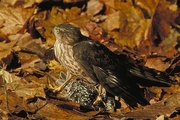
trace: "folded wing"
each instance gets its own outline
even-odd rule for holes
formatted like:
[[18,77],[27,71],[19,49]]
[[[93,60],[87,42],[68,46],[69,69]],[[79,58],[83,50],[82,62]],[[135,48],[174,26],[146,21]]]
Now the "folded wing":
[[146,105],[149,104],[142,96],[139,91],[141,91],[137,84],[133,81],[129,81],[128,79],[129,73],[126,68],[127,67],[123,66],[116,55],[103,45],[99,43],[92,40],[86,40],[88,41],[83,41],[75,44],[73,48],[73,52],[75,60],[76,60],[83,69],[88,76],[90,77],[105,88],[108,92],[114,95],[122,97],[125,101],[128,104],[133,107],[137,106],[137,102],[138,103],[142,105]]

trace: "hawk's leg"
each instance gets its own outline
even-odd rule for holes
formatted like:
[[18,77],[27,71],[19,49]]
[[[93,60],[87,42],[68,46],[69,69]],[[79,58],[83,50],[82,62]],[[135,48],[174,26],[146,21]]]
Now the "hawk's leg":
[[[98,95],[96,99],[93,103],[93,104],[97,104],[97,102],[102,101],[103,101],[102,98],[102,89],[103,89],[101,85],[99,86]],[[105,105],[104,101],[103,104]]]
[[103,111],[113,111],[114,113],[116,105],[115,104],[115,100],[114,95],[111,94],[106,91],[104,94],[103,87],[101,85],[99,86],[98,95],[96,99],[93,103],[94,106],[100,102],[103,104],[101,105],[105,107],[101,107],[103,108]]
[[102,86],[100,84],[99,88],[98,95],[96,99],[93,104],[95,104],[99,101],[102,101],[102,95],[101,97],[102,91]]
[[71,80],[72,76],[67,70],[67,73],[66,78],[65,82],[64,82],[57,88],[55,88],[54,92],[60,92],[64,89],[65,85],[67,85],[70,80]]

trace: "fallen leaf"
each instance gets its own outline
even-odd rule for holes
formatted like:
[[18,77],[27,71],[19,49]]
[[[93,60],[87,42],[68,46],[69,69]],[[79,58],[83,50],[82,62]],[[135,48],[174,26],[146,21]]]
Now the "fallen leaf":
[[175,10],[171,10],[170,7],[172,6],[176,6],[173,4],[177,4],[175,3],[172,4],[166,1],[160,1],[157,5],[155,9],[154,13],[151,19],[152,19],[151,25],[146,29],[149,29],[147,33],[147,37],[146,37],[150,42],[151,40],[153,44],[151,45],[158,46],[161,42],[162,41],[169,36],[170,32],[170,28],[171,30],[172,26],[175,22],[175,20],[178,16],[178,12],[177,11],[176,13],[177,9]]
[[41,58],[43,58],[46,50],[42,43],[41,44],[41,40],[39,39],[34,39],[21,46],[20,47],[22,50],[28,52],[36,54]]
[[103,3],[98,0],[90,0],[92,1],[88,1],[87,6],[87,12],[86,10],[87,14],[91,15],[95,15],[99,13],[103,8],[104,4],[103,6]]
[[7,0],[3,0],[0,2],[4,2],[9,4],[13,6],[18,6],[23,4],[24,2],[25,1],[17,0],[10,0],[12,1]]
[[[163,51],[167,52],[168,54],[168,50],[172,49],[171,50],[174,48],[174,52],[171,52],[171,55],[169,54],[165,56],[172,58],[178,51],[177,49],[175,52],[175,47],[177,44],[177,40],[180,35],[179,32],[174,29],[171,29],[170,31],[170,35],[169,33],[168,37],[164,38],[162,42],[163,46],[162,51],[163,49],[162,53],[165,53]],[[173,53],[175,54],[172,54]]]
[[[6,82],[1,84],[11,83],[15,81],[19,81],[21,78],[18,77],[12,74],[11,74],[8,72],[2,69],[0,71],[1,81],[3,81],[4,79],[4,82]],[[3,80],[2,80],[2,79],[3,79]]]
[[5,21],[2,28],[0,28],[0,30],[3,34],[8,36],[9,35],[16,34],[23,26],[26,21],[31,17],[33,13],[33,9],[28,9],[18,8],[14,8],[9,7],[1,9],[0,10],[0,19],[4,21]]
[[140,8],[144,14],[146,18],[149,18],[154,15],[155,10],[157,6],[158,5],[160,0],[154,0],[148,1],[140,0],[136,0],[134,4],[140,7]]
[[179,92],[177,92],[166,99],[164,100],[149,106],[144,107],[143,109],[135,110],[132,112],[127,113],[123,115],[119,115],[115,113],[114,112],[114,116],[112,113],[112,118],[116,119],[120,118],[124,118],[123,117],[127,119],[129,118],[140,119],[156,119],[158,116],[163,115],[166,117],[170,117],[175,111],[176,113],[176,108],[179,108],[180,102],[179,103],[180,96],[179,98],[180,94]]
[[7,91],[5,95],[5,91],[2,91],[2,88],[0,91],[0,97],[1,105],[0,103],[1,113],[2,117],[6,117],[5,116],[9,118],[8,114],[9,114],[14,111],[17,106],[22,104],[23,103],[23,99],[19,97],[17,97],[17,95],[12,91]]
[[0,60],[5,66],[10,65],[13,58],[13,50],[12,49],[17,42],[18,41],[14,41],[10,42],[7,43],[5,42],[0,42],[0,47],[1,45],[0,52],[1,52],[0,56]]
[[20,74],[26,75],[27,74],[37,74],[42,75],[45,73],[42,71],[46,70],[47,66],[46,65],[37,55],[33,54],[26,53],[20,52],[19,51],[18,57],[21,64],[21,67],[18,68],[13,71],[15,71]]
[[150,68],[157,69],[155,70],[163,71],[164,72],[170,65],[170,63],[166,62],[162,62],[164,61],[163,58],[159,58],[157,57],[155,58],[148,58],[146,61],[145,66],[149,67]]
[[113,13],[108,15],[108,17],[104,23],[103,22],[103,27],[107,30],[111,32],[108,32],[112,35],[116,44],[124,46],[129,46],[127,47],[133,48],[137,46],[141,43],[141,41],[145,39],[144,36],[146,30],[150,21],[149,20],[144,18],[143,14],[140,10],[140,9],[134,7],[127,3],[114,1],[115,2],[115,6],[114,6],[117,11]]
[[26,102],[26,100],[31,98],[38,97],[45,98],[44,87],[44,85],[43,84],[33,83],[35,82],[29,83],[25,80],[21,79],[22,80],[12,82],[11,84],[7,84],[7,89],[14,91],[18,97],[23,98],[23,100],[25,100]]
[[108,35],[104,30],[104,29],[99,26],[95,23],[94,22],[90,22],[86,24],[86,30],[87,30],[89,34],[86,36],[89,36],[91,39],[96,40],[103,42],[109,40],[110,39],[110,35],[109,37]]
[[107,18],[105,23],[103,24],[105,24],[104,27],[105,28],[110,31],[116,29],[121,29],[119,28],[123,27],[121,23],[120,24],[120,19],[122,19],[124,18],[122,17],[123,18],[120,17],[120,13],[118,10],[117,12],[110,14]]

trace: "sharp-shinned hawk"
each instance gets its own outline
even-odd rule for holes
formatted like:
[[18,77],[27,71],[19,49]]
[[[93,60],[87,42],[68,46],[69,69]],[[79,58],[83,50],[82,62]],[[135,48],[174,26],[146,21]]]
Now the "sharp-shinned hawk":
[[[59,61],[67,70],[67,80],[71,79],[72,75],[77,77],[82,78],[90,82],[95,81],[93,82],[99,84],[106,89],[106,91],[115,96],[121,97],[126,103],[132,107],[137,106],[137,103],[144,105],[148,105],[149,103],[140,93],[140,89],[137,82],[135,80],[129,79],[133,76],[137,77],[134,79],[144,79],[144,82],[148,81],[152,81],[164,84],[169,86],[177,83],[172,80],[170,80],[167,76],[165,77],[158,75],[154,69],[150,69],[146,67],[130,63],[128,61],[123,55],[117,55],[108,49],[107,47],[100,43],[82,35],[79,29],[70,24],[61,24],[54,27],[52,31],[56,37],[56,41],[54,47],[55,55]],[[61,89],[63,85],[59,88]]]

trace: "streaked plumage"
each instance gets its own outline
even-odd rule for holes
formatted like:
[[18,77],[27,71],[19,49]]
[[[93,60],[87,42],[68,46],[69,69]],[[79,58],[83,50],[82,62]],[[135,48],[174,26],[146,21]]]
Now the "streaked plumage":
[[56,37],[56,41],[54,45],[54,49],[55,55],[58,60],[66,69],[70,74],[74,75],[79,78],[81,79],[85,79],[87,82],[94,83],[94,82],[90,77],[86,75],[79,65],[73,57],[72,45],[67,45],[68,41],[67,43],[66,40],[73,41],[77,39],[77,40],[80,38],[75,36],[80,36],[80,32],[79,30],[76,35],[76,32],[71,32],[73,31],[77,31],[70,28],[69,29],[67,25],[66,28],[68,30],[63,30],[64,28],[61,29],[61,27],[59,28],[58,26],[54,28],[54,33]]
[[127,58],[122,55],[117,55],[112,52],[106,47],[98,42],[84,36],[82,36],[78,28],[73,26],[69,24],[63,24],[56,26],[53,30],[56,38],[56,42],[54,46],[55,54],[58,59],[66,68],[72,74],[78,77],[86,78],[87,76],[104,87],[108,92],[116,96],[118,96],[124,99],[126,103],[133,107],[137,106],[137,102],[142,105],[146,105],[150,103],[142,97],[141,91],[135,80],[129,79],[136,75],[136,79],[141,78],[148,81],[153,81],[167,85],[176,84],[168,78],[164,78],[157,75],[157,71],[150,69],[146,67],[135,65],[128,62]]

